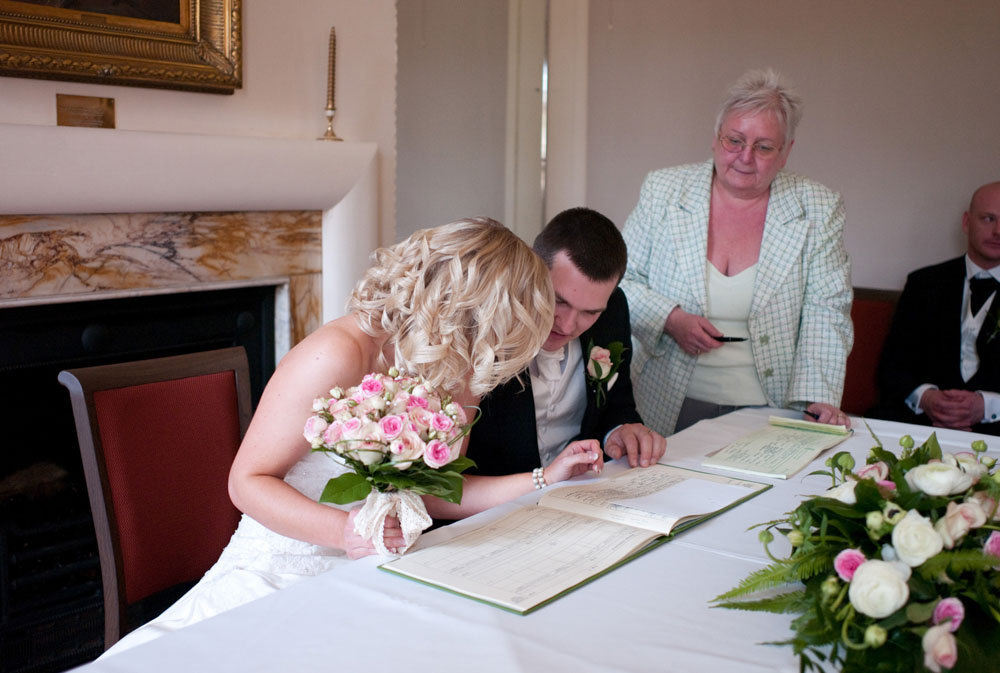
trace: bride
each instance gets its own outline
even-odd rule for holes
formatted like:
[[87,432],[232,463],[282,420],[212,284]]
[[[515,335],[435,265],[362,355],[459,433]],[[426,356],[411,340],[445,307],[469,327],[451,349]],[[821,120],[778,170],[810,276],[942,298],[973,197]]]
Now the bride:
[[[301,432],[314,400],[336,386],[346,388],[359,383],[365,374],[395,366],[449,392],[461,405],[476,405],[480,397],[524,369],[547,337],[553,318],[553,292],[546,265],[517,236],[494,220],[477,217],[417,232],[403,242],[374,252],[374,262],[357,285],[348,302],[348,314],[317,329],[284,357],[268,383],[232,467],[229,482],[230,496],[244,515],[228,546],[202,580],[162,615],[122,639],[102,656],[113,654],[237,606],[343,563],[376,552],[372,542],[354,533],[355,508],[349,511],[316,502],[325,484],[342,469],[324,453],[312,453]],[[534,490],[531,472],[497,477],[468,476],[460,506],[427,496],[424,501],[431,516],[453,519],[468,516]],[[545,471],[545,480],[554,483],[602,466],[602,453],[596,439],[571,443]],[[398,522],[387,518],[382,542],[389,548],[404,546]]]

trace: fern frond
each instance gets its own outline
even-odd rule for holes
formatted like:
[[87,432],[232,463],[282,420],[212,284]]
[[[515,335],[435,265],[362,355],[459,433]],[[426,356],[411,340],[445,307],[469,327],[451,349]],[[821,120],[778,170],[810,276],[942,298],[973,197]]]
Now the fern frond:
[[771,597],[756,600],[740,601],[725,601],[712,606],[722,608],[759,612],[768,612],[780,614],[801,612],[803,608],[809,604],[809,600],[804,589],[782,593]]
[[937,577],[942,571],[948,571],[949,575],[955,576],[967,572],[986,571],[992,567],[996,562],[994,558],[986,556],[980,549],[966,549],[962,550],[944,551],[933,557],[917,568],[918,573],[927,580]]
[[781,561],[755,571],[746,577],[734,588],[714,598],[712,602],[726,601],[735,598],[752,594],[767,589],[791,583],[798,579],[793,575],[794,565],[786,561]]
[[792,559],[793,568],[791,574],[793,581],[802,581],[819,574],[829,572],[833,567],[834,553],[826,546],[820,546],[807,550],[802,548]]

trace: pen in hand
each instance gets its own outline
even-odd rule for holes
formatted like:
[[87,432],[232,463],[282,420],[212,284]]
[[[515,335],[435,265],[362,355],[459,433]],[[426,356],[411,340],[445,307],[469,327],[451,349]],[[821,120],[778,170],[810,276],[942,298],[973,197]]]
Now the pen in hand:
[[719,336],[712,336],[713,339],[719,342],[741,342],[749,339],[746,337],[741,337]]
[[819,414],[806,410],[804,410],[803,413],[808,416],[814,419],[815,420],[819,420]]

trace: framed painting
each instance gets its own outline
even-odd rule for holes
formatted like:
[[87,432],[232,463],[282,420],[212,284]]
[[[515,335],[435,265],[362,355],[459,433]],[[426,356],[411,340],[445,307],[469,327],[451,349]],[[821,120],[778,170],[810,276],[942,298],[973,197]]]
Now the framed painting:
[[229,94],[242,85],[241,49],[241,0],[0,0],[0,76],[39,78]]

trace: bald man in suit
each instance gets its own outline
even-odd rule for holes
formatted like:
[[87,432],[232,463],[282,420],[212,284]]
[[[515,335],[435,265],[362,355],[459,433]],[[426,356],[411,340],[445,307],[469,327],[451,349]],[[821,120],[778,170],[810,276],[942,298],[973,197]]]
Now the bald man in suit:
[[992,182],[976,190],[962,219],[962,226],[967,238],[967,252],[963,256],[910,273],[902,292],[883,351],[879,368],[880,404],[868,415],[893,420],[1000,435],[1000,302],[996,292],[1000,282],[1000,182]]

